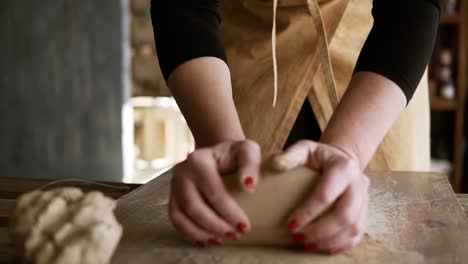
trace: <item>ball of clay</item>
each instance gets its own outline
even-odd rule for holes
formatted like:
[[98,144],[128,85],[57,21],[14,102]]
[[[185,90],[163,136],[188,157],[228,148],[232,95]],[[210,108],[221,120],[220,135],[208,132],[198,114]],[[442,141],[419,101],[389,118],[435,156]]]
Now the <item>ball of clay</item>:
[[44,191],[38,190],[24,194],[18,200],[16,208],[12,217],[11,228],[12,238],[19,249],[24,260],[30,263],[43,264],[41,263],[63,264],[86,263],[104,264],[109,262],[122,234],[122,229],[112,212],[116,205],[114,200],[105,196],[99,192],[93,192],[83,193],[80,189],[67,187]]

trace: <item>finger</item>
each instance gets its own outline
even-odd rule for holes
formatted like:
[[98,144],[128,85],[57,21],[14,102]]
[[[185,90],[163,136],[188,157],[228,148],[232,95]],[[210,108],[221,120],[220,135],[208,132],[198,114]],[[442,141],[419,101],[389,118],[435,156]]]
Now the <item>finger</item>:
[[260,146],[252,140],[245,140],[234,143],[230,142],[217,145],[213,150],[213,155],[220,173],[224,174],[231,173],[237,170],[241,188],[247,191],[252,191],[258,181],[258,177],[260,172],[261,156]]
[[332,255],[334,255],[342,253],[355,247],[360,243],[364,235],[364,232],[361,232],[356,236],[352,238],[349,242],[343,245],[331,248],[329,252]]
[[308,140],[301,140],[287,149],[283,153],[275,154],[271,160],[271,167],[276,170],[281,171],[289,170],[298,166],[304,165],[314,169],[319,170],[325,167],[339,159],[349,159],[350,157],[331,147],[320,143]]
[[177,197],[175,198],[187,217],[200,227],[206,231],[214,234],[220,237],[226,236],[234,239],[238,237],[238,234],[234,232],[234,228],[223,219],[218,216],[206,203],[201,196],[193,183],[187,180],[178,191],[177,189]]
[[323,242],[327,242],[329,238],[338,233],[344,233],[352,224],[357,222],[358,220],[363,200],[363,195],[359,194],[357,189],[356,191],[351,185],[338,200],[331,210],[315,221],[305,227],[301,230],[307,235],[307,241],[314,242],[322,241]]
[[200,179],[195,182],[203,197],[216,212],[220,216],[227,221],[230,225],[235,227],[242,233],[247,233],[250,229],[250,224],[248,218],[242,209],[238,205],[226,189],[223,181],[219,174],[216,162],[212,159],[203,158],[193,161],[192,171],[196,176],[194,177]]
[[335,255],[340,254],[347,251],[351,249],[359,244],[363,237],[364,233],[360,233],[359,235],[353,238],[345,244],[341,246],[332,248],[328,250],[329,254],[331,255]]
[[323,172],[323,177],[320,179],[311,195],[300,207],[293,212],[288,223],[288,229],[293,232],[300,229],[311,222],[324,213],[327,209],[331,207],[338,198],[348,187],[350,183],[358,174],[354,168],[347,168],[347,160],[343,158],[343,161],[339,161],[327,168]]
[[234,154],[237,156],[237,162],[239,169],[239,174],[240,186],[246,191],[252,192],[258,182],[260,173],[261,159],[261,151],[259,145],[253,141],[249,140],[241,142],[236,146],[236,150]]
[[238,167],[236,156],[232,153],[236,150],[235,149],[236,142],[224,142],[211,148],[211,150],[207,150],[206,152],[209,156],[205,158],[211,159],[215,161],[215,165],[218,170],[219,174],[224,175],[233,173],[237,171]]
[[315,151],[318,145],[316,142],[301,140],[286,149],[284,152],[276,154],[271,158],[270,165],[274,170],[281,171],[285,171],[290,170],[296,167],[307,164],[309,159],[309,155]]
[[366,190],[366,195],[361,209],[360,216],[358,223],[356,227],[350,229],[352,235],[356,233],[358,235],[353,236],[349,242],[340,241],[339,239],[336,239],[336,243],[332,240],[333,245],[330,245],[330,254],[333,255],[341,253],[350,249],[358,245],[361,241],[364,235],[365,228],[367,224],[368,210],[368,204],[369,196],[367,191],[369,184],[368,178],[364,174],[363,181],[363,185]]
[[359,209],[357,219],[353,221],[353,223],[339,230],[332,235],[328,236],[325,236],[321,239],[315,241],[316,245],[321,249],[330,249],[331,251],[335,251],[341,249],[347,248],[347,246],[353,241],[355,237],[360,236],[364,229],[365,222],[367,215],[367,198],[362,200],[363,201]]
[[169,205],[169,214],[171,221],[176,229],[187,239],[195,244],[200,247],[203,247],[207,245],[207,241],[211,239],[213,235],[200,228],[195,224],[187,217],[183,213],[177,203],[175,199],[171,198]]

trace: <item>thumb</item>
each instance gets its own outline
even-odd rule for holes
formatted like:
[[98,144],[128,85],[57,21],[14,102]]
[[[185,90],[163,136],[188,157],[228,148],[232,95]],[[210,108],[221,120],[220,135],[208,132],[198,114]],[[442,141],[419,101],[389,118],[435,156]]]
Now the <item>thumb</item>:
[[240,185],[243,190],[250,192],[254,191],[255,188],[259,180],[260,171],[261,163],[261,151],[259,145],[255,142],[251,140],[246,140],[239,143],[236,147],[236,152]]
[[[281,172],[290,170],[299,166],[308,165],[310,166],[310,158],[313,153],[318,149],[320,145],[316,142],[303,140],[296,143],[288,148],[283,152],[272,156],[270,162],[270,167],[275,170]],[[311,166],[312,168],[317,169],[315,166]]]

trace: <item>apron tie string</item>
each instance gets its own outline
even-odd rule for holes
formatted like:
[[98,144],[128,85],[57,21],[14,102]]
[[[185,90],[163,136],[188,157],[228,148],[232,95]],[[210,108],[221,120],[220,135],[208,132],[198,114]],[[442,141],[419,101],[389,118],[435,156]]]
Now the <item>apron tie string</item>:
[[[318,49],[317,49],[320,66],[323,73],[328,92],[333,109],[337,106],[338,102],[338,95],[337,95],[335,78],[333,72],[327,38],[326,32],[320,10],[317,0],[307,0],[308,10],[313,19],[318,35]],[[278,93],[278,72],[277,67],[276,44],[276,17],[278,0],[273,0],[273,14],[272,37],[272,55],[273,63],[274,87],[273,108],[276,105]]]

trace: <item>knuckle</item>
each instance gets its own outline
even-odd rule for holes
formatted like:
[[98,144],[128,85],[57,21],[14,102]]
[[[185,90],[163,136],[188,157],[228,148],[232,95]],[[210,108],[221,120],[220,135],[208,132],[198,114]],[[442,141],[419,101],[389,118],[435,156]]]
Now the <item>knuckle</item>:
[[302,139],[298,141],[297,142],[296,144],[298,145],[309,144],[310,142],[311,141],[304,139]]
[[223,234],[227,231],[229,231],[229,228],[222,220],[214,218],[210,218],[212,219],[207,219],[207,223],[209,224],[208,230],[213,233],[222,234]]
[[198,155],[199,151],[197,150],[194,151],[187,156],[186,161],[188,163],[192,162],[199,154]]
[[178,214],[172,211],[171,210],[169,215],[170,215],[171,222],[172,222],[174,226],[178,226],[180,225],[180,221],[178,217]]
[[172,223],[175,228],[181,232],[184,233],[184,228],[183,224],[179,221],[177,220],[179,219],[172,219]]
[[359,171],[359,167],[356,161],[352,159],[348,158],[343,158],[341,161],[341,167],[343,170],[348,172]]
[[189,154],[186,160],[187,160],[188,163],[193,165],[194,164],[199,164],[199,163],[204,161],[206,158],[208,150],[204,149],[199,149]]
[[350,233],[352,237],[354,237],[361,233],[362,229],[361,227],[358,223],[354,223],[350,225]]
[[224,223],[218,222],[216,222],[211,225],[211,232],[215,234],[217,234],[221,236],[225,235],[227,232],[231,231],[231,229],[229,225]]
[[199,212],[199,208],[197,204],[189,200],[186,200],[184,203],[184,209],[187,214],[192,216],[197,214]]
[[213,192],[209,192],[207,195],[208,200],[215,206],[216,206],[220,205],[225,204],[225,198],[223,194],[219,191],[211,191]]
[[199,151],[195,151],[190,154],[189,155],[187,158],[187,163],[190,164],[195,164],[200,158],[200,153]]
[[362,177],[362,179],[365,189],[368,189],[370,185],[370,181],[367,175],[363,174]]
[[325,190],[320,190],[322,191],[318,191],[316,195],[316,200],[320,203],[325,204],[329,204],[333,202],[331,194]]
[[318,247],[321,249],[329,249],[333,248],[336,243],[335,244],[333,240],[327,239],[329,240],[322,240],[317,243]]
[[254,156],[248,154],[248,153],[245,152],[241,154],[241,158],[239,157],[238,156],[239,160],[242,160],[242,163],[245,164],[250,164],[255,162],[256,161],[255,157],[252,157]]
[[303,146],[307,148],[311,148],[314,144],[317,144],[312,142],[312,141],[304,139],[300,139],[302,140],[297,141],[297,143],[293,145],[299,146]]
[[243,147],[244,146],[247,149],[251,149],[256,151],[260,151],[260,146],[255,141],[248,139],[247,139],[241,143]]
[[181,221],[180,219],[180,215],[178,211],[174,208],[171,208],[169,211],[169,216],[171,220],[175,227],[176,226],[180,226]]
[[310,219],[314,217],[314,211],[310,206],[306,207],[299,212],[297,217],[296,218],[296,219],[300,219],[305,220]]
[[346,226],[351,226],[353,223],[353,213],[348,210],[344,210],[338,217],[338,221],[339,221],[341,225]]

